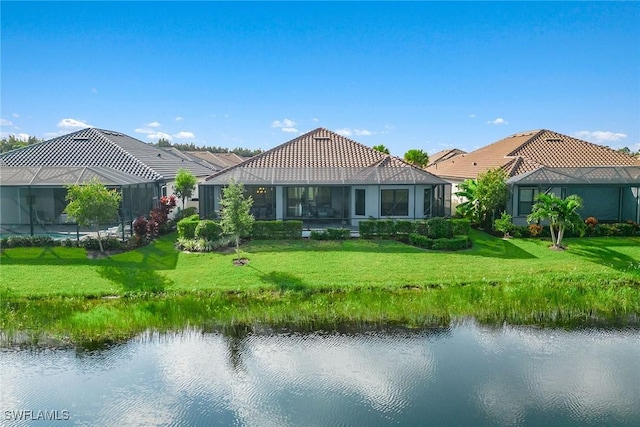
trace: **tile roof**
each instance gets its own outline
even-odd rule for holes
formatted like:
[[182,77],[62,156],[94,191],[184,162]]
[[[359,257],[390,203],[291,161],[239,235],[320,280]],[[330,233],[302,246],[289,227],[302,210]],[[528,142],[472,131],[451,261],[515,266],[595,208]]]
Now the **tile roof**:
[[511,184],[528,185],[550,185],[552,186],[574,184],[633,184],[640,185],[640,166],[598,166],[594,167],[564,168],[541,167],[535,170],[510,178],[507,182]]
[[462,154],[468,154],[465,151],[455,148],[449,149],[442,150],[429,156],[429,162],[428,166],[447,160]]
[[53,166],[16,166],[12,167],[0,166],[0,181],[3,186],[61,186],[84,183],[96,179],[104,185],[116,186],[142,184],[149,182],[147,179],[115,170],[111,168],[100,166],[85,167]]
[[212,173],[212,169],[165,151],[124,134],[112,131],[93,128],[88,128],[76,132],[1,154],[2,161],[8,166],[16,167],[23,166],[107,167],[128,174],[144,178],[152,181],[162,179],[173,179],[180,168],[187,169],[196,176],[206,176]]
[[640,165],[640,160],[610,148],[591,143],[552,131],[544,129],[515,134],[467,154],[463,155],[429,166],[427,170],[441,177],[456,179],[476,178],[478,174],[492,168],[498,167],[504,169],[510,178],[542,167],[563,168],[577,168],[599,166],[627,166]]
[[228,167],[236,165],[246,160],[247,158],[239,156],[234,153],[214,153],[207,151],[189,151],[184,153],[201,159],[214,166],[218,170],[224,169]]
[[226,184],[233,178],[240,182],[262,184],[322,184],[387,183],[400,184],[415,183],[444,184],[445,182],[430,173],[410,165],[401,159],[385,154],[324,128],[318,128],[283,144],[211,176],[206,180],[208,184]]

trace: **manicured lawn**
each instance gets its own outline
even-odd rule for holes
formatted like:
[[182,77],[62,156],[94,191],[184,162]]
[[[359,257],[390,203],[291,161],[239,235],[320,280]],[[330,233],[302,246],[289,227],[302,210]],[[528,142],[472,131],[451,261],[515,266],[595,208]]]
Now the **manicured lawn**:
[[313,241],[253,241],[243,246],[243,255],[250,259],[250,263],[242,268],[232,265],[233,253],[182,253],[173,248],[173,235],[165,237],[144,248],[103,259],[87,260],[84,250],[71,248],[14,248],[4,250],[0,260],[1,290],[14,297],[75,296],[97,297],[137,292],[248,291],[261,289],[288,290],[387,288],[485,284],[532,284],[583,283],[597,284],[638,282],[640,278],[640,238],[600,238],[566,239],[569,251],[559,252],[548,249],[549,242],[535,239],[503,240],[472,230],[473,249],[460,252],[441,252],[427,251],[392,241],[372,241],[357,239],[341,242]]
[[549,242],[535,239],[503,240],[472,230],[473,249],[457,252],[427,251],[391,241],[352,240],[341,242],[313,241],[256,241],[244,244],[242,255],[250,259],[250,264],[240,267],[232,265],[233,253],[182,253],[174,249],[174,235],[165,237],[144,248],[101,259],[88,259],[83,249],[59,248],[17,248],[4,250],[0,260],[0,330],[10,342],[13,333],[26,331],[36,342],[47,336],[71,342],[100,341],[127,338],[147,329],[178,330],[190,325],[206,329],[262,324],[313,328],[354,323],[397,324],[407,326],[443,325],[471,316],[482,322],[563,326],[620,325],[637,324],[640,317],[640,238],[616,238],[566,239],[569,250],[562,252],[549,250]]

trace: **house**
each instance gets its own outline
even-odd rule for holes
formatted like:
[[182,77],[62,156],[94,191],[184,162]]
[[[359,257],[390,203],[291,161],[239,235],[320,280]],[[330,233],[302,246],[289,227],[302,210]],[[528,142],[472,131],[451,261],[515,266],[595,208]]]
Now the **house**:
[[152,208],[156,206],[160,197],[172,193],[172,184],[178,170],[184,168],[202,179],[216,170],[205,165],[163,150],[121,133],[102,129],[89,128],[4,153],[0,157],[0,224],[2,234],[40,234],[69,228],[70,219],[65,214],[67,185],[82,183],[97,179],[108,187],[120,189],[123,197],[120,212],[120,223],[129,224],[139,215],[147,215]]
[[[583,217],[594,216],[600,221],[640,221],[640,199],[638,194],[640,186],[640,159],[603,146],[598,145],[552,131],[543,129],[515,134],[467,154],[461,155],[430,165],[427,170],[452,184],[452,192],[457,192],[457,185],[467,179],[475,179],[480,173],[492,168],[500,168],[507,173],[510,195],[507,210],[514,218],[515,224],[526,224],[526,219],[539,193],[552,193],[560,197],[576,194],[583,198],[584,206],[581,213]],[[454,198],[453,206],[461,201]]]
[[309,226],[313,225],[356,226],[360,220],[374,218],[412,219],[444,215],[449,209],[450,185],[441,179],[398,158],[385,154],[324,128],[318,128],[281,145],[210,176],[200,186],[200,215],[206,217],[215,217],[220,209],[219,201],[224,187],[233,180],[244,184],[246,192],[253,198],[253,213],[256,219],[303,220]]
[[463,154],[468,154],[465,151],[455,148],[449,149],[442,150],[433,154],[429,156],[429,162],[427,166],[431,166],[436,164],[453,158]]
[[217,170],[221,170],[231,166],[234,166],[242,162],[247,159],[238,155],[234,153],[215,153],[207,151],[189,151],[184,153],[193,157],[201,159],[209,164]]

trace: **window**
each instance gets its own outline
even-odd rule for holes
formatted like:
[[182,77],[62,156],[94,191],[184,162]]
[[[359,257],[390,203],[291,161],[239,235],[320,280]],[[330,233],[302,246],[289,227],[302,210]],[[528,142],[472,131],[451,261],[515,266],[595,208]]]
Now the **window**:
[[365,189],[356,189],[355,192],[355,214],[364,216],[366,213]]
[[408,216],[408,203],[409,189],[383,189],[381,192],[381,216]]
[[433,217],[432,206],[433,203],[432,188],[425,188],[424,191],[424,196],[423,215],[425,218],[429,218]]
[[518,215],[522,216],[530,214],[533,206],[536,200],[538,193],[538,189],[531,187],[519,187],[518,208]]

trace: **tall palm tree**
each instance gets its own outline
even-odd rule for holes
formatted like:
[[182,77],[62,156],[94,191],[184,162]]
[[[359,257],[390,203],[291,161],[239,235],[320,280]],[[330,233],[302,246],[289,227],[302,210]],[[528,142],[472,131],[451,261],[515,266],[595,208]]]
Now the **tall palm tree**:
[[582,198],[574,194],[563,199],[551,194],[543,194],[538,194],[537,201],[533,207],[531,213],[527,218],[528,222],[544,220],[548,220],[552,239],[552,248],[559,249],[564,249],[561,243],[566,229],[581,229],[583,222],[577,211],[583,206]]
[[390,154],[390,152],[388,148],[384,145],[383,144],[379,144],[372,147],[375,150],[385,154]]

